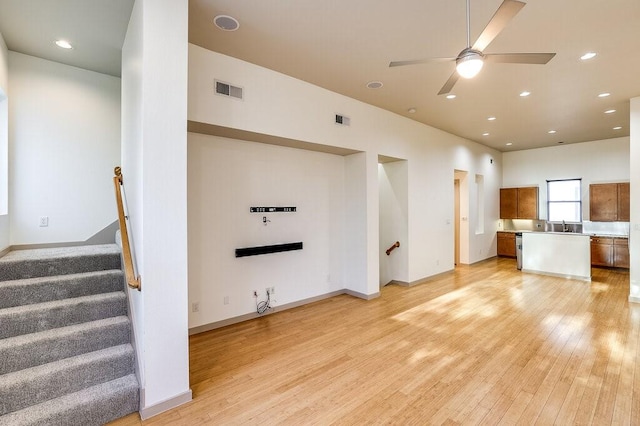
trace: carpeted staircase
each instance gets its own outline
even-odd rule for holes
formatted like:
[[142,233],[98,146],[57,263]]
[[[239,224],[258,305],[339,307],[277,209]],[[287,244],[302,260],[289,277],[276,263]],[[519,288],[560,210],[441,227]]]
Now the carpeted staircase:
[[131,345],[130,328],[119,249],[115,244],[64,248],[12,251],[0,259],[0,425],[83,425],[101,425],[138,410],[139,393],[137,380],[134,373],[134,351]]

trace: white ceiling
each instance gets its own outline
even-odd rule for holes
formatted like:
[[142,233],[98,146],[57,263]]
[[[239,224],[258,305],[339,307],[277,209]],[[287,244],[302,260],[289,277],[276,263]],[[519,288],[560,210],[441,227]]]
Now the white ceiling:
[[[485,53],[554,52],[558,54],[546,65],[486,64],[480,75],[472,80],[459,80],[452,92],[458,97],[450,101],[436,94],[454,69],[453,62],[389,68],[389,61],[456,56],[466,45],[465,0],[405,0],[398,2],[379,0],[190,0],[189,38],[192,43],[272,69],[492,147],[504,151],[629,136],[629,99],[640,95],[640,0],[531,0],[488,47]],[[10,50],[24,53],[116,76],[120,75],[120,52],[134,0],[0,0],[0,29]],[[503,0],[471,0],[471,42],[475,40]],[[223,32],[211,23],[217,14],[230,15],[238,19],[241,26],[237,32]],[[58,38],[68,38],[76,47],[71,51],[59,50],[52,42]],[[385,85],[377,90],[366,89],[366,82],[380,79]],[[597,58],[584,62],[578,58],[587,51],[597,51]],[[518,96],[524,89],[533,93],[525,99]],[[597,98],[601,92],[611,92],[608,98]],[[618,110],[613,114],[603,114],[609,108]],[[493,123],[486,120],[490,115],[498,118]],[[411,107],[418,109],[414,115],[407,112]]]
[[[0,32],[10,50],[114,76],[121,76],[121,52],[134,0],[0,0]],[[73,50],[62,50],[54,44],[57,39],[65,39],[73,45]]]

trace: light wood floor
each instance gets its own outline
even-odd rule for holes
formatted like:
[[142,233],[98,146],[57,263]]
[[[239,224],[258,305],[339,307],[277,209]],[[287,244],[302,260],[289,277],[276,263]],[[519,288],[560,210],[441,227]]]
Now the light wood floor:
[[555,424],[640,425],[640,305],[628,304],[629,272],[594,268],[592,283],[519,273],[512,259],[492,259],[476,265],[464,266],[436,280],[410,288],[387,285],[377,300],[365,301],[345,295],[190,337],[192,402],[141,423],[137,413],[120,420],[113,425],[344,424]]

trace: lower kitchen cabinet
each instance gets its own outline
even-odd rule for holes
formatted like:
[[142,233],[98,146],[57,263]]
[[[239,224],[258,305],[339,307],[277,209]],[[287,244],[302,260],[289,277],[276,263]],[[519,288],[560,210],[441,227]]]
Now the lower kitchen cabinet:
[[624,238],[618,238],[614,240],[613,253],[613,267],[628,268],[630,267],[628,239]]
[[515,233],[511,232],[497,232],[497,252],[498,256],[516,257],[516,252]]
[[628,238],[591,237],[591,262],[592,266],[629,268],[629,257]]

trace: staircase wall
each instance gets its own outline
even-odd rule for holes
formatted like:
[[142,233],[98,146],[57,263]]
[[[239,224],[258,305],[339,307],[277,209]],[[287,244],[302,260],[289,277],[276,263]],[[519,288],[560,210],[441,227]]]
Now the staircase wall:
[[0,32],[0,255],[10,246],[9,232],[8,199],[8,49]]
[[[8,55],[11,100],[9,104],[10,120],[10,162],[9,191],[11,195],[10,214],[10,244],[14,246],[84,241],[116,220],[117,216],[113,192],[113,168],[120,163],[120,78],[85,70],[10,51]],[[39,226],[41,216],[48,217],[48,227]]]

